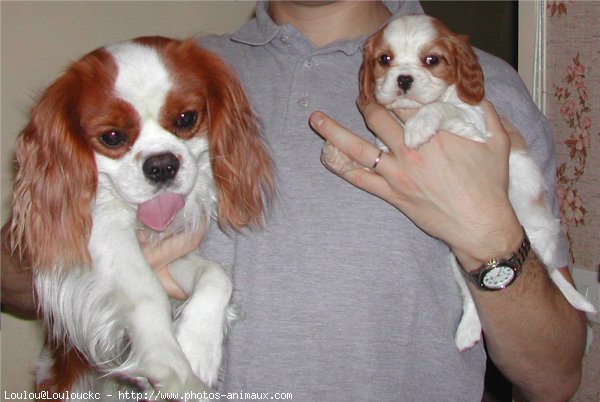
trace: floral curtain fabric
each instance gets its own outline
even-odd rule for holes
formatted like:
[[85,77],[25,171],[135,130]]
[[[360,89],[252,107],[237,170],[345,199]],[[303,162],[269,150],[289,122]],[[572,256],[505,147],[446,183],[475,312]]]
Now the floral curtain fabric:
[[557,187],[561,209],[561,223],[568,240],[571,262],[586,269],[597,270],[600,266],[600,1],[548,1],[546,12],[546,114],[554,127],[557,156]]
[[[557,189],[560,203],[561,225],[568,241],[571,264],[600,274],[600,2],[575,0],[549,0],[542,3],[546,6],[541,17],[545,31],[543,43],[545,47],[545,112],[554,128],[557,156]],[[594,340],[584,360],[582,383],[578,392],[572,401],[578,402],[600,401],[600,325],[593,324]]]

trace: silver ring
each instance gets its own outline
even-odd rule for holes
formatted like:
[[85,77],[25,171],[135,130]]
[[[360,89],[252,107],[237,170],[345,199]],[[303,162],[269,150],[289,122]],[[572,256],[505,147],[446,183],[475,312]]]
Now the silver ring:
[[375,169],[381,160],[382,154],[383,156],[384,151],[380,149],[379,153],[375,159],[373,164],[372,167],[373,171]]

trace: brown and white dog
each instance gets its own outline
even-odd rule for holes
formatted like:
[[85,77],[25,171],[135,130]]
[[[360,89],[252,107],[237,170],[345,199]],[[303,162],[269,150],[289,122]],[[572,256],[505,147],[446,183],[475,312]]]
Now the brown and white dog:
[[[394,19],[368,39],[364,45],[364,60],[359,73],[360,101],[366,103],[374,100],[392,111],[396,109],[416,109],[415,114],[404,123],[405,144],[413,149],[426,142],[441,129],[480,142],[485,142],[489,136],[482,109],[479,105],[484,97],[484,79],[482,70],[475,53],[469,44],[467,36],[456,35],[434,18],[424,15],[411,15]],[[511,137],[509,198],[530,240],[534,250],[547,267],[554,267],[560,226],[543,198],[544,188],[543,176],[528,153],[524,140],[513,126],[503,119],[505,126]],[[471,347],[480,339],[481,327],[474,304],[456,259],[451,255],[451,265],[463,296],[463,316],[456,334],[456,346],[462,350]],[[573,306],[581,310],[594,312],[593,306],[582,297],[557,269],[550,271],[551,278]]]
[[274,191],[271,159],[260,137],[255,117],[235,75],[219,58],[190,41],[181,41],[158,37],[146,37],[97,49],[74,63],[46,89],[32,111],[30,121],[19,137],[16,149],[17,167],[9,241],[14,251],[31,259],[39,308],[47,330],[46,348],[40,360],[37,381],[39,390],[54,392],[81,392],[93,389],[98,377],[123,378],[183,398],[185,393],[206,391],[217,381],[225,332],[231,318],[230,297],[233,286],[223,267],[192,252],[169,266],[172,276],[190,298],[175,314],[160,283],[143,256],[135,233],[146,227],[154,241],[190,231],[212,216],[225,228],[239,229],[247,225],[260,225],[265,207]]

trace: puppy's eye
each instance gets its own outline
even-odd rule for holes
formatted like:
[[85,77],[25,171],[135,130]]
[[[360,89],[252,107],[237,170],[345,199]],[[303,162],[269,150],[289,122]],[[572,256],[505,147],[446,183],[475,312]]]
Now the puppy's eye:
[[187,129],[193,127],[197,119],[197,113],[193,111],[186,111],[182,113],[176,118],[175,125],[176,129]]
[[439,59],[438,56],[434,55],[430,55],[425,57],[424,62],[426,65],[431,66],[437,65],[439,63]]
[[121,132],[117,130],[110,130],[100,135],[99,139],[101,143],[107,147],[112,148],[116,148],[122,145],[127,142],[127,137]]
[[382,54],[379,58],[378,60],[379,64],[383,66],[387,66],[391,63],[392,57],[387,54]]

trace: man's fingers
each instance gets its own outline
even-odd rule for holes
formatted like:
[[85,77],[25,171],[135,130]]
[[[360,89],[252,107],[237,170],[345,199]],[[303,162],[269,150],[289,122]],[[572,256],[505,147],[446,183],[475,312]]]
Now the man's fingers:
[[318,132],[324,139],[332,144],[344,154],[364,167],[371,168],[379,154],[380,150],[374,145],[346,129],[330,118],[321,112],[315,112],[310,117],[310,123],[314,130]]
[[165,266],[155,270],[155,271],[169,297],[179,300],[185,300],[188,296],[182,289],[174,280],[172,276],[169,271],[168,266]]
[[329,169],[355,186],[386,200],[397,198],[385,177],[387,173],[392,172],[394,167],[394,155],[384,152],[374,145],[344,128],[332,119],[320,112],[314,112],[310,118],[310,125],[327,141],[324,147],[324,151],[322,155],[322,160]]
[[365,122],[371,131],[395,154],[403,152],[406,148],[404,141],[404,132],[401,125],[399,117],[394,116],[391,112],[380,105],[375,103],[368,103],[360,106],[360,110],[363,115]]
[[370,170],[358,168],[339,175],[353,185],[365,191],[385,200],[390,200],[398,198],[384,177]]

